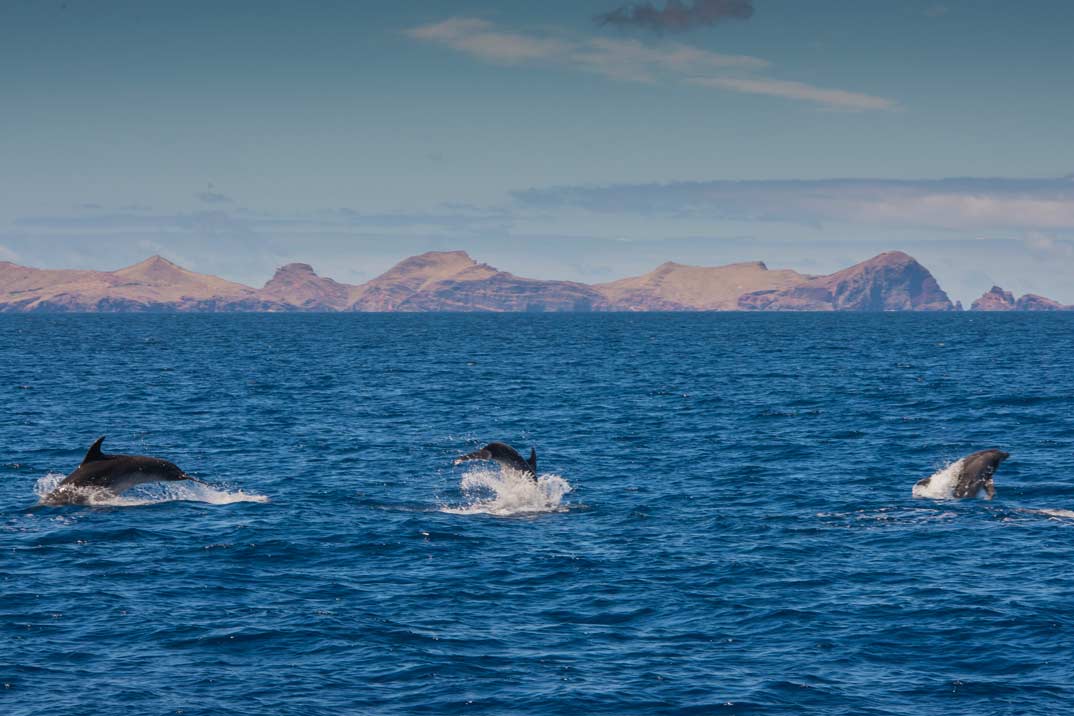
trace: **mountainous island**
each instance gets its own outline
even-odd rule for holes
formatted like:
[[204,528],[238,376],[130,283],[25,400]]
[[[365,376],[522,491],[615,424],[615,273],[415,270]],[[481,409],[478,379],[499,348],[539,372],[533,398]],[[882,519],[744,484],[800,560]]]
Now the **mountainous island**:
[[[318,275],[309,264],[294,263],[284,266],[260,289],[184,269],[158,255],[117,271],[35,269],[0,261],[0,312],[549,312],[644,311],[959,311],[926,268],[904,252],[887,252],[828,276],[812,276],[789,270],[771,270],[761,261],[715,267],[690,266],[668,262],[643,275],[595,285],[520,277],[477,261],[462,251],[429,252],[403,260],[383,274],[362,285],[345,284]],[[1032,293],[1017,299],[996,286],[972,304],[973,311],[1063,310],[1071,308]]]
[[1073,310],[1074,306],[1066,306],[1048,298],[1034,294],[1026,294],[1015,300],[1014,295],[997,286],[994,286],[973,303],[970,310],[981,311],[1044,311]]

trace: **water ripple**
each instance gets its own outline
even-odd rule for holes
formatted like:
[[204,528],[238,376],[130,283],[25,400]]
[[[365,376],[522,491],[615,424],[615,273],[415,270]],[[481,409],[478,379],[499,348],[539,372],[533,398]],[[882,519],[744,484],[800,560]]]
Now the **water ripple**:
[[[14,716],[109,713],[212,715],[444,714],[810,714],[837,715],[1066,713],[1074,697],[1070,668],[1074,581],[1074,316],[702,315],[565,316],[0,316],[0,667],[0,712]],[[164,455],[216,487],[150,487],[92,506],[38,507],[39,495],[75,466],[92,440],[103,433],[116,450]],[[993,502],[912,499],[913,483],[986,446],[1008,449]],[[537,447],[543,469],[539,481],[482,467],[451,468],[453,457],[487,439]]]

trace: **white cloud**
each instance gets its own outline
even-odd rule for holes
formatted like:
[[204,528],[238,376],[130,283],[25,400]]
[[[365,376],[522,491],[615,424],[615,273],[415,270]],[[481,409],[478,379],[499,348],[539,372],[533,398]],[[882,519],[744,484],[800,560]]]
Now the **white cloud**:
[[505,65],[536,64],[562,67],[595,74],[618,81],[654,83],[662,80],[742,93],[759,94],[815,103],[832,109],[887,110],[897,105],[893,100],[843,90],[822,88],[803,83],[752,76],[742,77],[741,73],[762,70],[770,66],[769,61],[753,56],[715,53],[682,43],[649,44],[633,39],[598,37],[575,39],[559,36],[521,33],[502,29],[483,19],[458,17],[410,29],[406,34],[414,39],[448,47],[482,61]]
[[566,64],[614,79],[637,81],[654,81],[663,74],[684,76],[710,73],[734,68],[751,70],[766,68],[769,63],[762,59],[750,56],[713,53],[680,43],[673,43],[656,47],[631,39],[593,38],[575,46],[564,59]]
[[411,29],[406,33],[412,38],[444,45],[485,61],[508,64],[512,64],[530,61],[544,61],[561,56],[571,48],[568,44],[553,38],[544,38],[497,30],[492,23],[476,18],[453,18],[441,22]]
[[773,96],[812,102],[832,108],[855,110],[886,110],[895,108],[896,103],[890,99],[841,90],[823,88],[798,82],[766,79],[720,78],[690,78],[687,82],[697,85],[731,90],[746,93]]

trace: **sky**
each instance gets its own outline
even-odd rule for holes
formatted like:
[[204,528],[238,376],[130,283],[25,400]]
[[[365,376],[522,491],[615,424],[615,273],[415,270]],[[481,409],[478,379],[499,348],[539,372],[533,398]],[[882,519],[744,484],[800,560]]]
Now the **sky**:
[[277,0],[163,3],[140,0],[5,0],[0,3],[0,259],[38,267],[116,269],[158,253],[193,269],[260,286],[283,262],[304,261],[339,281],[364,282],[414,252],[457,249],[518,275],[600,282],[645,272],[667,260],[706,265],[755,260],[812,273],[831,272],[886,250],[905,250],[929,267],[952,296],[967,303],[994,284],[1074,303],[1074,108],[1069,41],[1074,5],[1056,0],[899,0],[707,0],[620,4],[615,0],[449,1]]

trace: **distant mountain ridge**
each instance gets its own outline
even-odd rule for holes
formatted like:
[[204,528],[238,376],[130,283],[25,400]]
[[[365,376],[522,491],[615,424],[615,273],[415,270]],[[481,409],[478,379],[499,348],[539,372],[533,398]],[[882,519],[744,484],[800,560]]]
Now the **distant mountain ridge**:
[[522,278],[475,261],[465,251],[430,252],[406,259],[384,274],[359,287],[356,299],[346,310],[370,312],[430,312],[437,311],[470,312],[577,311],[610,310],[603,296],[591,287],[579,283]]
[[740,309],[793,311],[948,311],[957,310],[928,269],[903,252],[886,252],[859,264],[827,276],[808,278],[794,286],[782,290],[753,292],[739,297]]
[[1051,311],[1074,310],[1074,306],[1066,306],[1054,300],[1035,294],[1025,294],[1016,300],[1013,294],[994,285],[991,289],[986,292],[971,305],[971,310],[976,311]]
[[190,272],[159,256],[154,256],[140,263],[112,272],[81,270],[43,270],[24,267],[7,262],[0,262],[0,311],[9,312],[27,311],[86,312],[163,311],[212,312],[222,310],[258,311],[272,309],[261,300],[255,289],[212,276]]
[[656,310],[680,311],[685,310],[701,310],[724,311],[740,309],[739,300],[745,294],[756,291],[776,291],[801,284],[813,278],[790,270],[770,271],[763,262],[738,263],[719,267],[699,267],[667,262],[647,274],[598,285],[593,287],[600,292],[619,310],[651,311]]
[[[959,311],[926,268],[904,252],[887,252],[828,276],[811,276],[791,270],[771,270],[761,261],[714,267],[690,266],[669,262],[644,275],[596,285],[520,277],[474,260],[464,251],[440,251],[406,258],[383,274],[361,285],[344,284],[318,275],[310,264],[296,263],[285,265],[260,289],[187,270],[159,256],[117,271],[43,270],[0,261],[0,312],[569,312],[612,311]],[[1015,304],[1027,307],[1002,310],[1037,310],[1049,300],[1028,295]]]
[[264,299],[275,305],[295,310],[320,311],[338,311],[347,309],[354,301],[359,287],[342,283],[317,275],[312,266],[304,263],[292,263],[279,268],[273,276],[258,293]]

